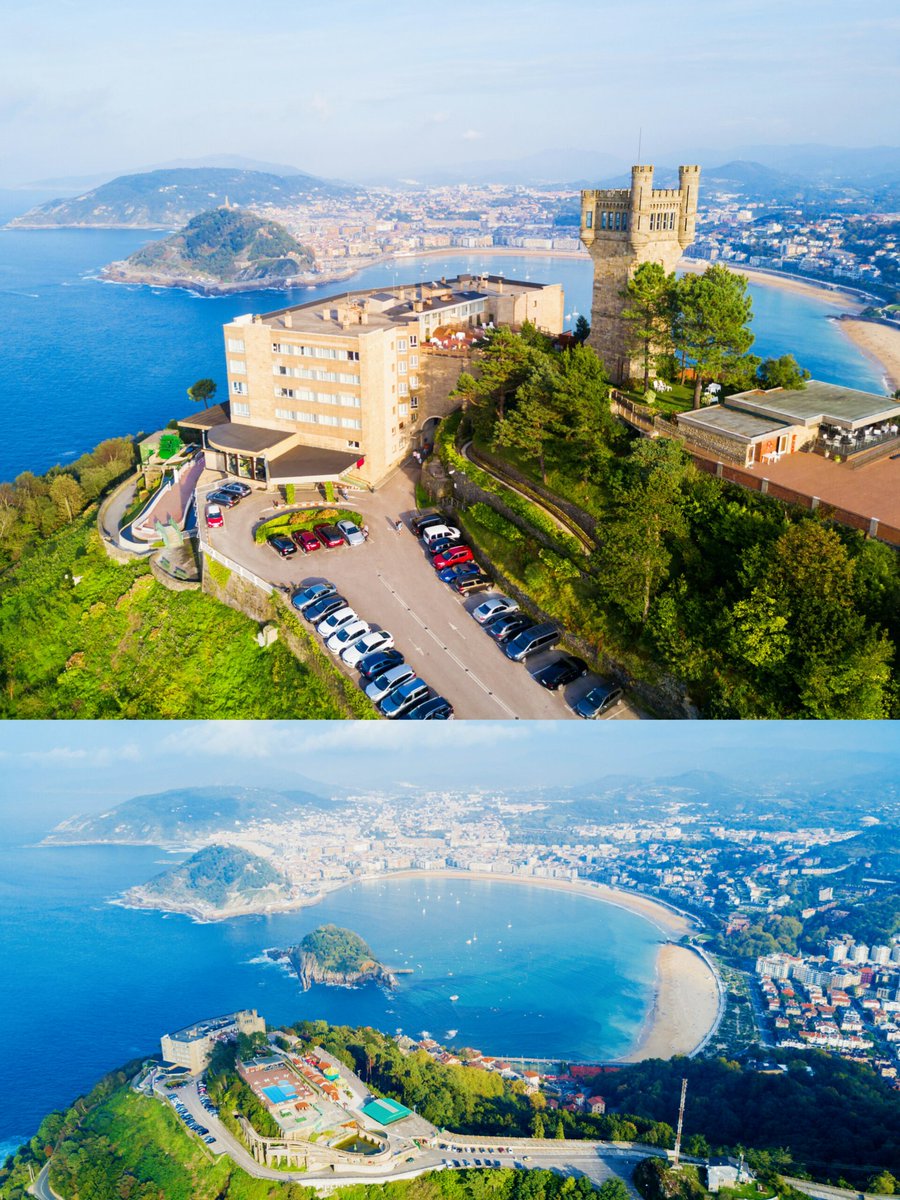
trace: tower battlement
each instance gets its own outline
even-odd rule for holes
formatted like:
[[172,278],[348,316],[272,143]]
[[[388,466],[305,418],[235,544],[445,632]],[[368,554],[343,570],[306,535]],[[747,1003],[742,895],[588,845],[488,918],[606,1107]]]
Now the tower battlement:
[[632,355],[628,346],[628,328],[622,316],[627,283],[643,262],[659,262],[668,273],[673,271],[684,251],[694,240],[701,167],[694,165],[679,166],[679,188],[653,189],[653,165],[636,165],[632,167],[630,188],[582,190],[580,238],[594,260],[594,282],[590,341],[603,359],[610,377],[623,384],[632,376]]

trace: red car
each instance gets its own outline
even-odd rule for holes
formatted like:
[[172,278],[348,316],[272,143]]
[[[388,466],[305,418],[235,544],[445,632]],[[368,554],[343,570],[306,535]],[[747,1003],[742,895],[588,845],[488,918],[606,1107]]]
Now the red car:
[[317,550],[321,548],[321,543],[318,537],[312,532],[307,530],[293,532],[292,536],[293,540],[302,552],[306,554]]
[[215,505],[209,505],[206,512],[206,523],[209,528],[214,528],[223,527],[224,523],[223,515],[221,509]]
[[313,527],[313,531],[321,544],[328,548],[332,548],[344,545],[344,540],[339,530],[334,525],[320,524]]
[[433,566],[438,570],[451,566],[473,561],[473,551],[467,546],[462,545],[449,548],[433,557]]

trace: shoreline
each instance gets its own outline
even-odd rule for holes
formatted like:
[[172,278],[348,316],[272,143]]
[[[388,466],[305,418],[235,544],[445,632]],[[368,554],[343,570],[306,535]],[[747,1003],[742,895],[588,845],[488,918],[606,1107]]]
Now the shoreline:
[[652,1002],[632,1047],[615,1061],[629,1063],[652,1057],[667,1058],[677,1055],[691,1055],[702,1048],[719,1023],[722,992],[718,975],[710,962],[693,947],[678,944],[675,939],[690,935],[700,927],[699,920],[655,898],[586,880],[550,879],[482,872],[445,869],[433,871],[405,870],[347,880],[322,891],[318,896],[259,911],[243,911],[210,915],[184,909],[176,910],[131,903],[121,897],[108,901],[120,907],[186,916],[200,925],[247,916],[266,916],[278,912],[298,911],[321,903],[326,897],[353,885],[389,882],[396,879],[420,879],[473,880],[538,887],[573,894],[626,910],[650,922],[665,939],[658,946]]
[[855,316],[844,316],[838,320],[838,326],[847,338],[883,371],[887,391],[891,393],[900,388],[900,326],[894,327],[878,321],[861,319]]

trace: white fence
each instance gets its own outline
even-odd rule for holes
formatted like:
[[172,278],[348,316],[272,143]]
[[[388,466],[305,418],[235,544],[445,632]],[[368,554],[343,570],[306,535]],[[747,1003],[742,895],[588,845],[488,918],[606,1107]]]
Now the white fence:
[[201,552],[228,569],[233,573],[246,580],[267,594],[271,594],[276,590],[273,585],[267,582],[240,564],[216,550],[204,539],[203,534],[199,532],[198,537],[199,548]]

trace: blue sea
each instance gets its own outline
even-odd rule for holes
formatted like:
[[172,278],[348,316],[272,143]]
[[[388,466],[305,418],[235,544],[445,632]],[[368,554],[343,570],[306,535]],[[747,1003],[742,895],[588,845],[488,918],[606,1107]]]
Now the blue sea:
[[[4,332],[0,360],[0,393],[4,398],[4,435],[0,441],[0,481],[27,469],[40,473],[55,464],[69,462],[107,436],[153,430],[192,410],[185,389],[200,376],[214,377],[223,395],[226,384],[222,324],[240,313],[272,309],[346,289],[419,281],[484,268],[514,278],[563,283],[569,320],[590,310],[591,268],[590,260],[463,253],[407,259],[363,270],[344,283],[317,288],[202,298],[180,290],[163,290],[101,282],[97,274],[106,263],[124,258],[161,234],[142,231],[42,230],[0,230],[0,328]],[[882,392],[880,371],[829,320],[841,307],[785,291],[753,284],[755,351],[765,357],[790,352],[818,379]],[[16,213],[0,203],[0,224]]]
[[[160,1035],[202,1017],[254,1006],[272,1023],[315,1017],[418,1035],[426,1031],[447,1044],[473,1045],[487,1053],[594,1061],[619,1057],[634,1044],[652,1003],[659,930],[642,917],[581,896],[518,884],[418,878],[357,884],[336,893],[320,905],[294,913],[200,925],[182,917],[126,909],[107,903],[114,894],[153,875],[174,860],[159,849],[123,847],[44,848],[14,843],[7,828],[0,845],[0,1021],[7,1047],[0,1060],[0,1159],[34,1131],[47,1111],[71,1101],[106,1071],[134,1057],[158,1051]],[[296,978],[262,954],[267,947],[286,947],[326,920],[361,933],[386,965],[413,969],[390,995],[377,988],[300,990]]]

